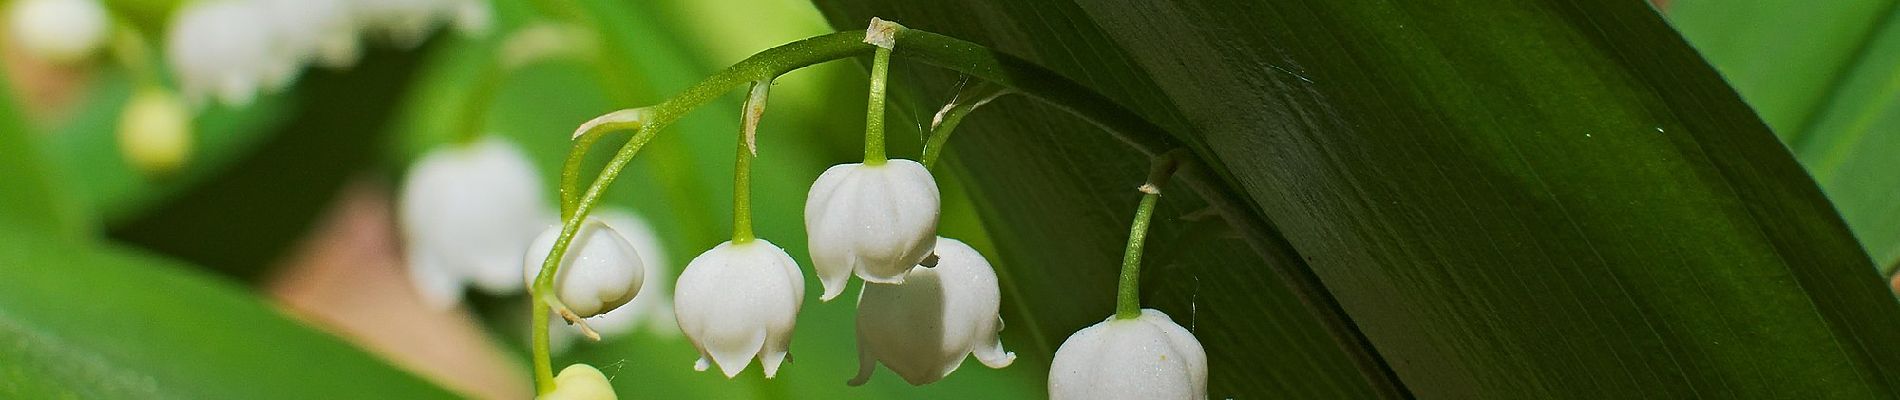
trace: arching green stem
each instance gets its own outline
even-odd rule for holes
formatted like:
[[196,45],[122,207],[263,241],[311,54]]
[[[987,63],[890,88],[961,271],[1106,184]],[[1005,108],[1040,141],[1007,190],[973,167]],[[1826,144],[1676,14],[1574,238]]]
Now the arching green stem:
[[982,106],[1005,94],[1014,93],[1010,89],[987,82],[981,82],[960,90],[956,97],[943,108],[933,117],[931,131],[924,145],[920,161],[927,169],[933,170],[937,161],[942,155],[950,137],[965,116]]
[[[559,311],[566,309],[548,294],[557,261],[584,217],[637,151],[661,130],[691,111],[744,84],[769,80],[786,72],[823,62],[865,55],[877,47],[866,43],[863,32],[850,31],[819,36],[765,50],[710,76],[676,96],[642,111],[645,117],[638,123],[613,126],[598,124],[577,134],[580,138],[615,129],[639,128],[602,172],[564,214],[565,226],[534,285],[537,299]],[[1073,81],[1021,59],[962,40],[928,32],[901,28],[890,31],[895,45],[889,56],[931,64],[988,81],[1063,109],[1089,121],[1148,157],[1160,156],[1180,148],[1168,132],[1117,103]],[[1249,202],[1233,191],[1207,168],[1184,168],[1179,179],[1217,209],[1258,251],[1266,252],[1275,235],[1259,217],[1245,210]],[[1299,271],[1279,271],[1297,286],[1295,291],[1304,301],[1331,305],[1331,299],[1310,279],[1300,279]],[[546,339],[539,336],[535,343],[537,380],[551,382],[552,374],[546,356]],[[1356,337],[1342,315],[1330,319],[1329,329],[1341,337]],[[562,192],[565,200],[577,191],[578,176],[564,171]],[[1190,152],[1179,151],[1167,158],[1186,166],[1201,165]],[[1361,356],[1367,376],[1384,376],[1375,358]],[[538,328],[545,328],[546,309],[541,311]],[[584,143],[577,142],[577,154],[585,154]],[[538,329],[537,335],[545,335],[545,329]]]

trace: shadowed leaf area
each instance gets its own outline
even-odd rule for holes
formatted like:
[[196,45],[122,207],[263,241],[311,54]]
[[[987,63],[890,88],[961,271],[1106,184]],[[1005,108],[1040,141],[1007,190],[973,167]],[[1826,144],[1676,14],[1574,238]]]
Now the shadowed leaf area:
[[[971,0],[920,2],[818,0],[836,29],[860,29],[872,15],[970,40],[1044,65],[1109,96],[1161,125],[1200,155],[1274,232],[1238,236],[1186,189],[1163,197],[1143,286],[1144,300],[1197,333],[1210,355],[1210,396],[1501,398],[1538,397],[1891,397],[1900,387],[1900,313],[1866,256],[1820,191],[1764,124],[1646,3],[1553,0],[1465,1],[1106,2]],[[964,173],[998,249],[1013,333],[1038,342],[1023,357],[1044,362],[1065,335],[1111,314],[1118,252],[1146,159],[1093,127],[1024,98],[1005,98],[967,118],[947,157]],[[898,62],[892,89],[925,110],[946,100],[959,78],[935,68]]]

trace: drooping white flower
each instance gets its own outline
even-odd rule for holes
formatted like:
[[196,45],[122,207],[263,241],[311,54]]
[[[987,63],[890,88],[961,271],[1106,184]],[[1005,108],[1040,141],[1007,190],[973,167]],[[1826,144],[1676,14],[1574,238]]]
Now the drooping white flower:
[[96,0],[19,0],[10,5],[8,20],[13,38],[28,54],[50,61],[65,63],[76,62],[89,56],[104,43],[110,31],[110,22],[103,6]]
[[[573,312],[581,317],[591,317],[617,308],[632,300],[638,293],[643,283],[645,270],[641,257],[629,241],[597,217],[589,217],[581,224],[568,246],[554,277],[553,288],[556,297]],[[564,227],[556,224],[550,227],[537,237],[528,248],[523,264],[524,288],[531,287]]]
[[118,140],[122,157],[139,171],[151,175],[164,175],[172,172],[183,166],[191,153],[192,136],[191,111],[172,93],[158,88],[146,88],[138,91],[132,96],[122,112],[118,128]]
[[555,389],[551,392],[537,397],[538,400],[618,400],[609,379],[597,369],[589,365],[576,363],[564,368],[554,379]]
[[701,355],[693,368],[702,372],[715,362],[727,377],[734,377],[748,366],[754,357],[759,358],[766,378],[774,377],[781,363],[786,357],[804,290],[803,278],[794,260],[782,249],[762,238],[741,243],[725,242],[703,253],[690,262],[677,281],[675,291],[675,314],[682,332],[694,345]]
[[1015,360],[1014,353],[1004,351],[997,333],[1004,327],[999,314],[1000,292],[994,270],[981,254],[958,240],[939,237],[935,253],[938,259],[934,267],[918,268],[909,273],[904,284],[867,283],[860,294],[856,323],[860,373],[848,383],[853,386],[866,383],[879,361],[912,385],[922,385],[938,381],[957,369],[968,355],[974,354],[981,363],[992,368],[1004,368]]
[[1051,400],[1080,399],[1206,399],[1207,368],[1205,351],[1193,334],[1172,321],[1167,315],[1157,310],[1143,309],[1139,317],[1131,319],[1112,318],[1074,333],[1059,347],[1052,362],[1048,385]]
[[286,76],[294,75],[294,71],[313,61],[332,67],[343,67],[354,63],[359,55],[359,42],[356,36],[356,26],[350,0],[260,0],[271,14],[271,23],[275,29],[273,33],[278,68],[287,69],[274,73]]
[[250,104],[259,89],[282,83],[284,70],[276,49],[275,30],[271,25],[271,13],[261,3],[239,0],[207,0],[187,3],[171,23],[166,40],[166,56],[188,101],[199,103],[208,98],[214,98],[228,105],[240,106]]
[[849,276],[854,273],[867,282],[902,283],[906,273],[927,257],[934,247],[940,204],[939,191],[930,173],[920,164],[910,160],[894,159],[880,165],[844,164],[831,167],[816,180],[808,196],[805,212],[811,257],[825,291],[820,300],[831,300],[843,291]]
[[[644,278],[637,295],[628,303],[609,311],[587,319],[587,324],[604,339],[629,334],[642,326],[651,334],[666,337],[680,334],[675,320],[671,293],[672,289],[667,283],[673,281],[673,273],[663,246],[653,228],[630,210],[609,207],[593,212],[593,216],[610,226],[633,245],[645,267]],[[567,329],[555,329],[550,336],[550,346],[555,353],[564,352],[581,333],[577,326],[571,326]],[[552,326],[565,325],[559,316],[550,315]]]
[[411,276],[426,301],[434,306],[447,307],[460,302],[463,286],[471,283],[487,292],[499,294],[516,293],[524,288],[520,263],[531,241],[555,219],[536,169],[517,146],[497,137],[487,137],[472,143],[447,146],[430,151],[412,166],[404,183],[399,211],[406,242]]

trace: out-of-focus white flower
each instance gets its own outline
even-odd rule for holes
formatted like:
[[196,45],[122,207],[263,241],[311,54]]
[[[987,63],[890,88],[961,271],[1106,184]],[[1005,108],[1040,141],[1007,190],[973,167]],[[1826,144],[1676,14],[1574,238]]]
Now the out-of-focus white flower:
[[[553,285],[555,296],[573,312],[581,317],[591,317],[617,308],[631,300],[637,295],[644,279],[645,268],[640,256],[631,243],[610,226],[597,218],[590,217],[581,224],[563,256],[559,270],[555,273]],[[523,264],[524,288],[531,287],[564,227],[555,224],[546,230],[528,247]]]
[[281,71],[275,73],[286,77],[294,75],[296,71],[312,60],[330,67],[343,67],[354,63],[359,56],[359,44],[350,0],[260,0],[272,15],[271,23],[275,28],[273,35],[277,43],[274,47]]
[[589,365],[576,363],[564,368],[554,379],[555,388],[552,392],[536,397],[540,400],[618,400],[609,379],[597,369]]
[[356,19],[362,31],[401,47],[412,47],[419,44],[445,22],[449,22],[461,33],[471,36],[485,35],[491,28],[493,16],[491,6],[487,0],[349,0],[354,2]]
[[118,128],[118,140],[122,156],[137,170],[150,175],[165,175],[178,169],[186,162],[191,152],[192,137],[191,112],[173,93],[160,88],[145,88],[138,91],[132,96],[122,112]]
[[9,24],[13,38],[28,54],[51,61],[65,63],[76,62],[89,56],[104,43],[110,31],[110,21],[102,5],[96,0],[19,0],[12,3],[9,12]]
[[681,330],[701,354],[694,367],[701,372],[709,368],[709,362],[716,363],[728,378],[734,377],[758,357],[767,378],[774,377],[781,362],[786,358],[797,314],[803,298],[803,278],[794,260],[782,249],[763,239],[756,239],[742,243],[725,242],[703,253],[690,262],[677,281],[675,291],[675,313]]
[[1003,327],[999,312],[1000,294],[994,270],[981,254],[958,240],[939,237],[935,253],[939,257],[935,267],[913,269],[903,284],[867,283],[860,294],[856,323],[860,371],[848,384],[856,386],[867,382],[879,361],[913,385],[922,385],[938,381],[957,369],[967,355],[974,354],[981,363],[992,368],[1002,368],[1011,364],[1016,356],[1003,350],[997,334]]
[[187,100],[198,104],[211,96],[228,105],[240,106],[249,104],[261,88],[281,84],[287,79],[276,44],[271,12],[260,3],[241,0],[207,0],[187,3],[170,24],[166,41],[167,57]]
[[426,301],[434,306],[447,307],[459,303],[464,285],[471,283],[485,291],[498,294],[516,293],[524,288],[520,263],[536,235],[555,220],[539,177],[529,160],[514,144],[493,136],[472,143],[447,146],[430,151],[411,167],[403,187],[399,211],[406,242],[411,276]]
[[1139,317],[1131,319],[1112,318],[1072,334],[1059,348],[1052,362],[1048,385],[1051,400],[1080,399],[1206,399],[1207,368],[1205,351],[1194,335],[1174,322],[1162,312],[1144,308]]
[[493,13],[490,2],[486,0],[452,0],[453,25],[460,34],[471,37],[482,37],[492,30]]
[[922,165],[910,160],[894,159],[880,165],[852,164],[835,165],[821,174],[810,191],[805,209],[806,225],[809,236],[809,250],[824,289],[821,300],[831,300],[843,291],[852,272],[869,283],[902,283],[906,273],[927,257],[934,247],[940,206],[939,191],[930,173]]

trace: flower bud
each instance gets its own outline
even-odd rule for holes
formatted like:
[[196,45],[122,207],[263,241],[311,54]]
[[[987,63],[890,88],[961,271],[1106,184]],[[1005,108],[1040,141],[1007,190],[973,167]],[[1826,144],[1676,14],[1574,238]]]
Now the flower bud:
[[860,294],[856,323],[861,372],[847,384],[855,386],[865,383],[871,376],[878,361],[914,386],[938,381],[957,369],[967,355],[974,354],[981,363],[992,368],[1002,368],[1012,364],[1015,354],[1003,350],[998,335],[1003,326],[999,313],[1000,293],[995,272],[981,254],[958,240],[938,237],[935,253],[938,258],[935,266],[912,270],[903,284],[867,283]]
[[173,172],[183,166],[191,153],[192,138],[191,111],[171,93],[162,89],[148,88],[137,91],[128,102],[121,114],[118,129],[118,140],[122,156],[137,170],[148,175],[162,176]]
[[934,247],[940,205],[939,191],[931,175],[922,165],[910,160],[893,159],[881,165],[843,164],[831,167],[816,180],[809,194],[805,212],[811,257],[824,288],[821,300],[831,300],[844,290],[848,277],[853,273],[868,282],[887,283],[902,283],[906,273],[924,259]]
[[[554,295],[572,311],[581,317],[591,317],[617,308],[634,298],[644,281],[644,267],[640,256],[631,243],[599,218],[590,217],[583,222],[567,248],[553,282]],[[524,259],[523,268],[525,287],[531,287],[560,236],[563,226],[556,225],[548,228],[532,242]]]
[[780,364],[786,357],[804,290],[803,277],[794,260],[782,249],[763,239],[755,239],[741,243],[725,242],[703,253],[690,262],[678,279],[675,288],[675,314],[681,330],[702,355],[695,364],[695,370],[704,371],[714,362],[729,379],[744,370],[755,356],[760,360],[766,378],[774,377]]
[[[663,247],[652,227],[637,215],[626,209],[609,207],[591,213],[625,238],[638,253],[644,270],[642,282],[636,296],[626,304],[588,319],[586,323],[604,339],[630,334],[633,330],[644,326],[646,331],[657,336],[668,337],[680,334],[673,312],[670,282],[674,276]],[[550,336],[550,348],[557,354],[564,352],[581,332],[576,325],[566,329],[555,329]],[[553,326],[565,325],[565,321],[559,315],[549,315]]]
[[520,263],[531,241],[555,219],[536,170],[517,146],[502,139],[489,136],[471,144],[445,146],[423,155],[411,168],[403,185],[399,211],[412,278],[426,301],[436,307],[448,307],[460,301],[464,285],[471,283],[485,291],[497,294],[516,293],[524,288]]
[[1154,309],[1143,309],[1139,317],[1132,319],[1110,319],[1079,331],[1072,335],[1059,347],[1052,362],[1048,385],[1051,400],[1078,399],[1205,399],[1207,371],[1205,351],[1193,334],[1171,321],[1167,315]]
[[585,364],[576,363],[564,368],[554,379],[555,389],[548,393],[537,397],[538,400],[618,400],[611,383],[598,369]]
[[106,11],[97,0],[19,0],[10,5],[8,19],[12,37],[27,53],[39,58],[51,61],[65,63],[77,62],[89,56],[105,42],[110,26]]

